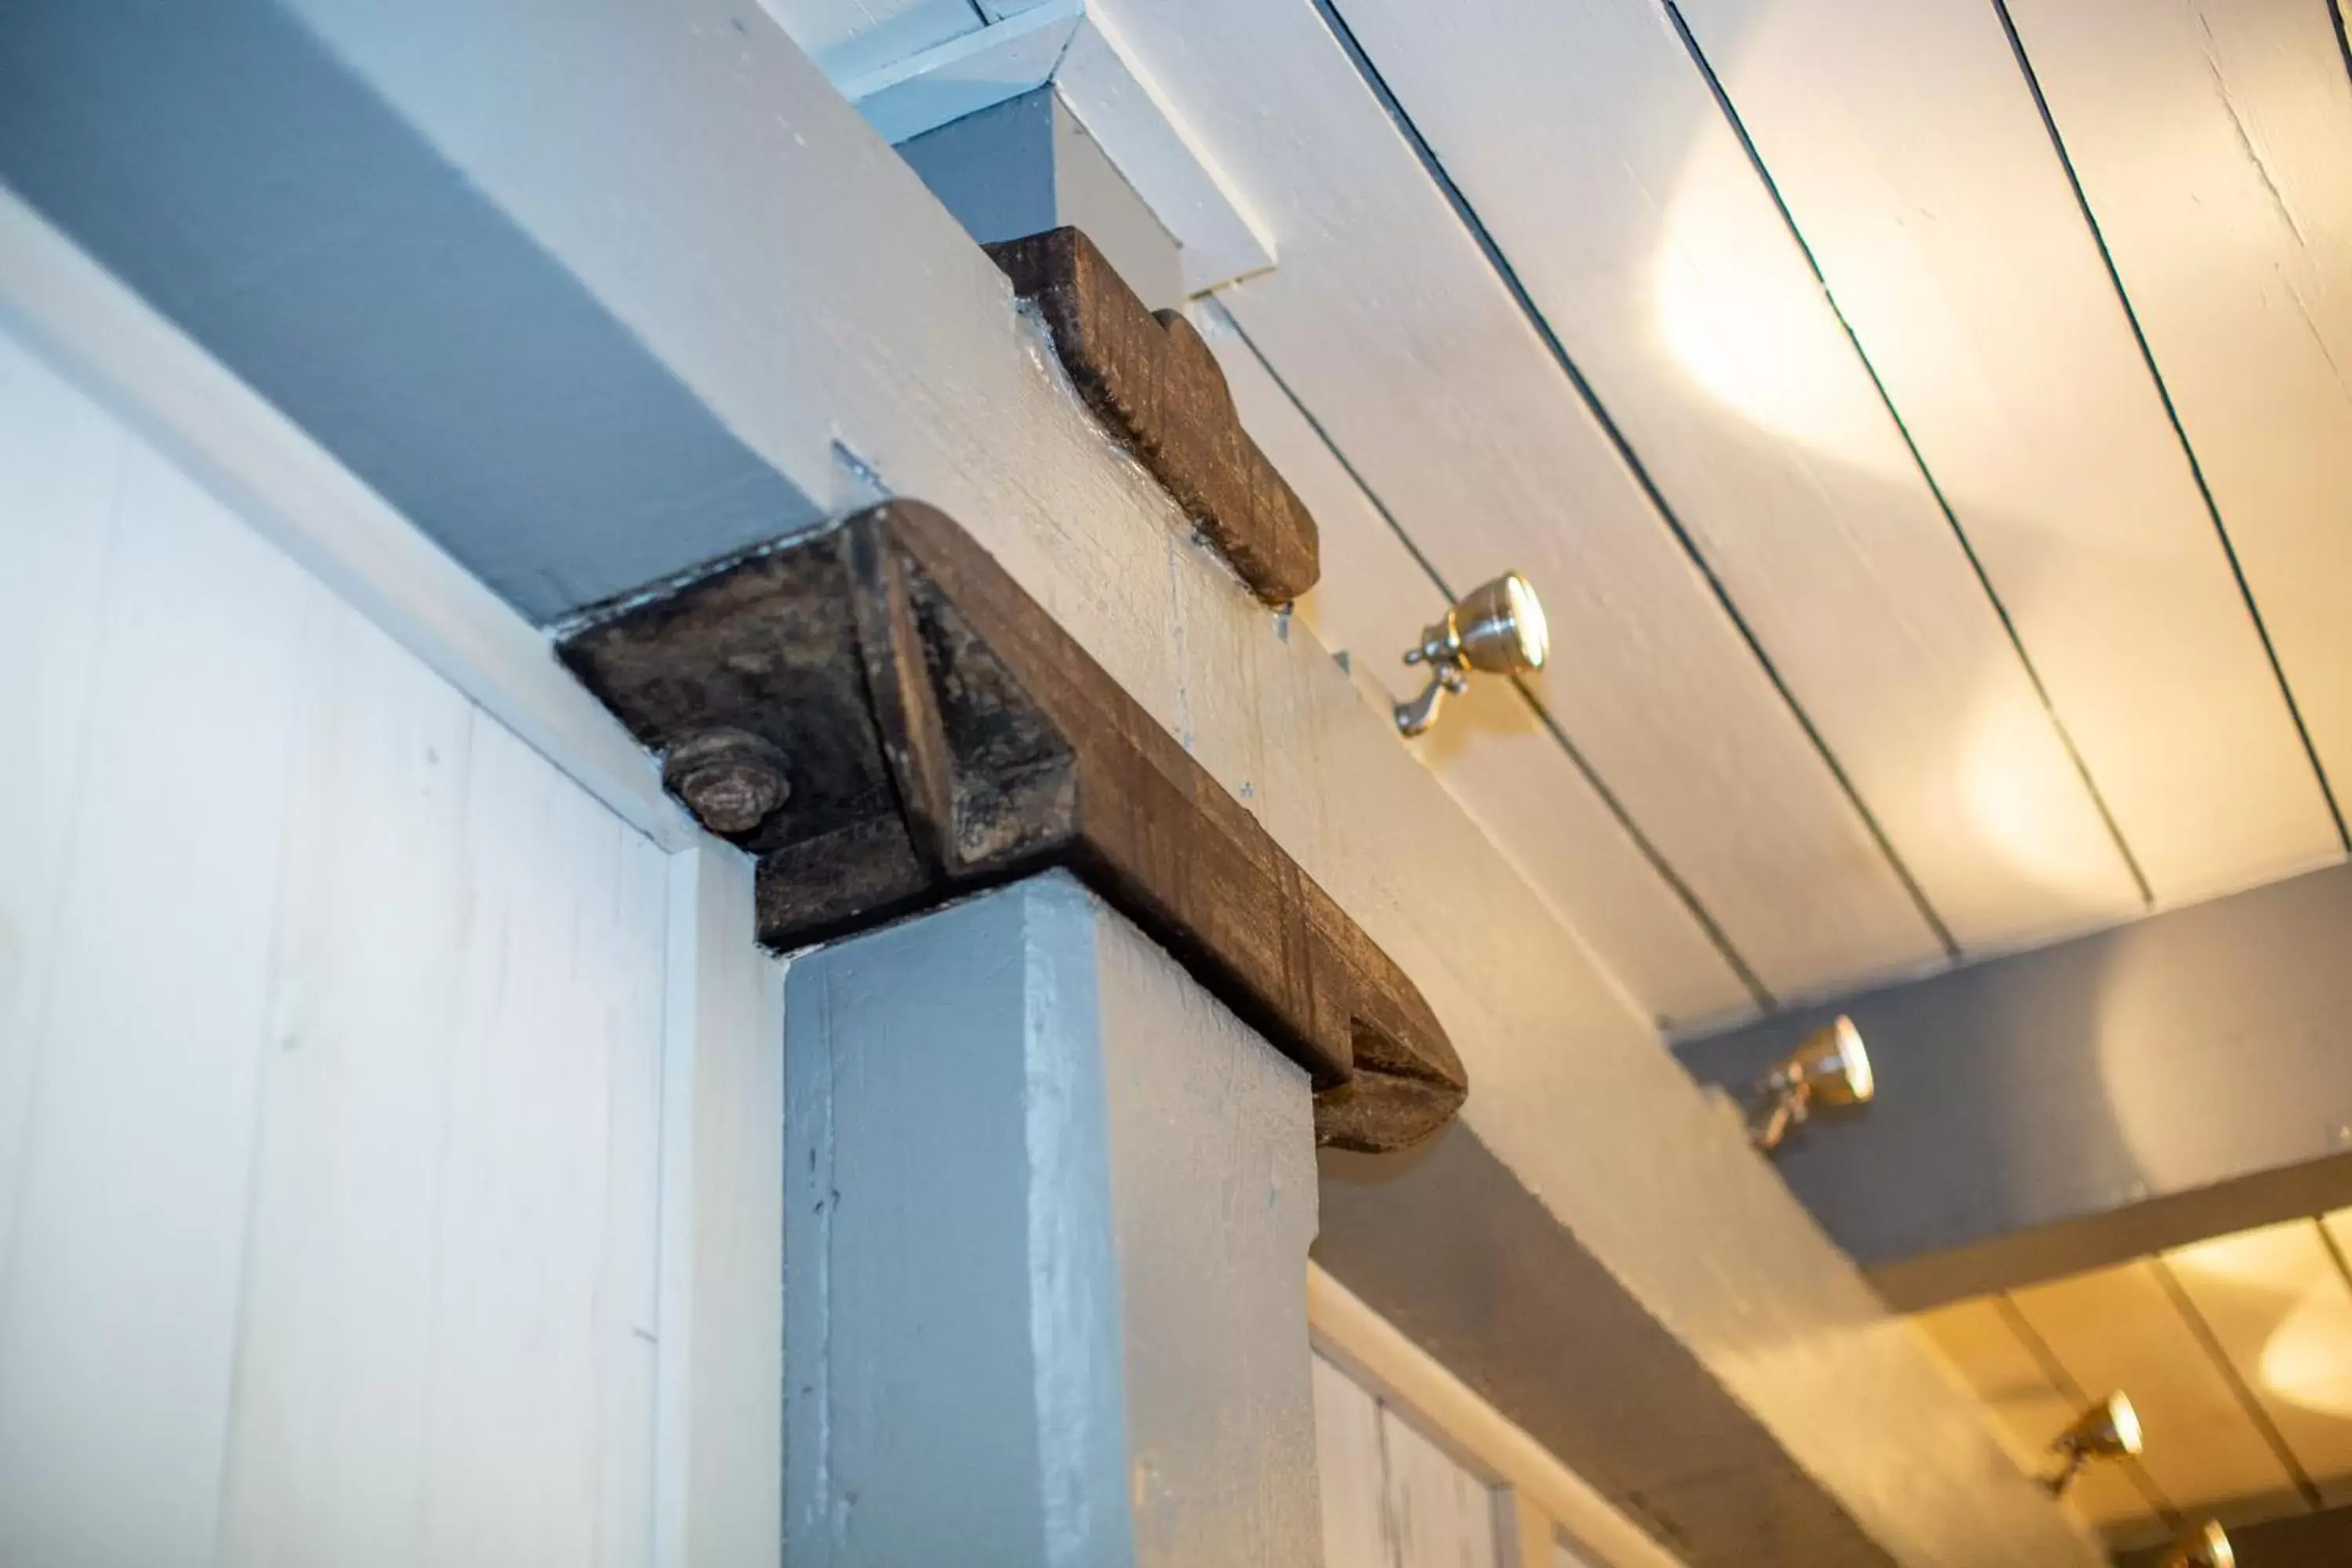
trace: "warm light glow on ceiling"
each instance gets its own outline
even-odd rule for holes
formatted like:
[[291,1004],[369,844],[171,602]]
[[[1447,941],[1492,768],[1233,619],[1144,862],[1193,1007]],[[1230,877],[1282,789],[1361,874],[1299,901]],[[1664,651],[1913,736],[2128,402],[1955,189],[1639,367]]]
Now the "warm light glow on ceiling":
[[1712,399],[1763,430],[1854,466],[1885,471],[1908,464],[1891,419],[1827,305],[1822,289],[1775,213],[1728,127],[1702,127],[1669,199],[1653,282],[1656,329],[1676,361]]

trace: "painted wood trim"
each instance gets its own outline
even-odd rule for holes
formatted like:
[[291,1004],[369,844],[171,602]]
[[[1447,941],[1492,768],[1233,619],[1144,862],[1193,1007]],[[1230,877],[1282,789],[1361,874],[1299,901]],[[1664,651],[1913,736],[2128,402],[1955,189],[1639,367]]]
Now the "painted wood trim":
[[670,858],[667,998],[662,1047],[659,1335],[654,1448],[654,1563],[657,1568],[773,1568],[782,1534],[783,1412],[783,1194],[782,964],[758,947],[753,925],[753,865],[734,849],[712,842]]
[[671,852],[693,846],[699,831],[661,789],[656,766],[554,659],[549,640],[209,354],[80,252],[11,192],[0,187],[0,316],[100,401],[163,448],[260,533],[628,822]]
[[1510,1489],[1515,1503],[1545,1521],[1543,1553],[1526,1555],[1525,1563],[1557,1568],[1549,1552],[1551,1525],[1572,1536],[1599,1568],[1681,1568],[1680,1561],[1622,1516],[1601,1496],[1320,1268],[1310,1263],[1307,1283],[1310,1331],[1316,1347],[1382,1395],[1416,1415],[1426,1429],[1496,1484]]

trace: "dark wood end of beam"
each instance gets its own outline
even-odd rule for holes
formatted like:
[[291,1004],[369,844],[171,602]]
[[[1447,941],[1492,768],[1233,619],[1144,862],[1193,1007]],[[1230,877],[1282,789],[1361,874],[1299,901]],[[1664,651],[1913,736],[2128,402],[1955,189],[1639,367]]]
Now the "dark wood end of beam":
[[[560,642],[562,658],[646,746],[673,755],[718,733],[730,766],[772,759],[783,776],[760,790],[730,776],[724,835],[756,856],[760,938],[782,952],[835,938],[1047,868],[1066,867],[1154,939],[1312,1079],[1319,1142],[1375,1152],[1417,1142],[1452,1118],[1467,1090],[1461,1063],[1418,988],[1244,809],[949,517],[919,502],[890,501],[822,531],[740,557],[692,580],[592,613]],[[692,810],[691,770],[666,774]],[[776,803],[757,822],[743,822],[744,800]]]
[[1066,226],[986,247],[1021,297],[1035,303],[1047,320],[1060,360],[1092,412],[1180,504],[1189,518],[1264,603],[1285,605],[1312,587],[1319,575],[1318,536],[1312,516],[1243,427],[1220,366],[1189,321],[1174,311],[1151,312],[1081,230]]

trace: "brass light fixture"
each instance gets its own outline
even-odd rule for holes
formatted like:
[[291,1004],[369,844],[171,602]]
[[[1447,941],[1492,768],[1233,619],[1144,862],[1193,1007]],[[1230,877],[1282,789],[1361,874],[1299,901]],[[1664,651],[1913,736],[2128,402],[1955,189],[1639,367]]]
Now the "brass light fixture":
[[2128,1397],[2119,1391],[2083,1412],[2051,1445],[2063,1462],[2059,1472],[2043,1482],[2053,1496],[2063,1496],[2078,1474],[2091,1462],[2137,1456],[2142,1452],[2142,1433],[2138,1417]]
[[1404,654],[1404,663],[1429,666],[1431,682],[1414,700],[1394,705],[1395,720],[1402,733],[1416,737],[1433,727],[1444,695],[1464,690],[1472,671],[1507,674],[1540,669],[1549,656],[1548,625],[1540,602],[1526,579],[1514,570],[1478,587],[1458,600],[1443,620],[1423,630],[1421,645]]
[[2228,1536],[2218,1521],[2209,1520],[2177,1540],[2158,1562],[2158,1568],[2235,1568],[2234,1552]]
[[1751,1141],[1759,1151],[1769,1153],[1777,1149],[1791,1128],[1806,1119],[1813,1104],[1849,1105],[1866,1103],[1874,1097],[1874,1078],[1864,1040],[1850,1017],[1843,1016],[1811,1035],[1758,1086],[1761,1103],[1751,1131]]

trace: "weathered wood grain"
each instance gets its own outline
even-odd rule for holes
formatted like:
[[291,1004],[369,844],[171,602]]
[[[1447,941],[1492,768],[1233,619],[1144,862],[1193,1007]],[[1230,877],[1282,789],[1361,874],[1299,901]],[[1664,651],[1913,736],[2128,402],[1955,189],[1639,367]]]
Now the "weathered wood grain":
[[1316,521],[1241,425],[1219,363],[1187,319],[1172,311],[1150,311],[1082,231],[1067,226],[986,247],[1022,295],[1045,314],[1059,357],[1087,405],[1159,481],[1263,601],[1284,605],[1312,587],[1319,573]]
[[923,908],[966,889],[1059,865],[1072,866],[1315,1078],[1320,1141],[1361,1150],[1403,1147],[1444,1123],[1466,1092],[1460,1061],[1416,987],[1226,791],[1130,699],[943,512],[897,500],[862,512],[829,532],[749,556],[656,598],[592,616],[563,642],[564,658],[646,744],[671,748],[719,729],[752,734],[782,754],[791,777],[784,806],[734,837],[760,858],[761,938],[780,950],[823,940]]

